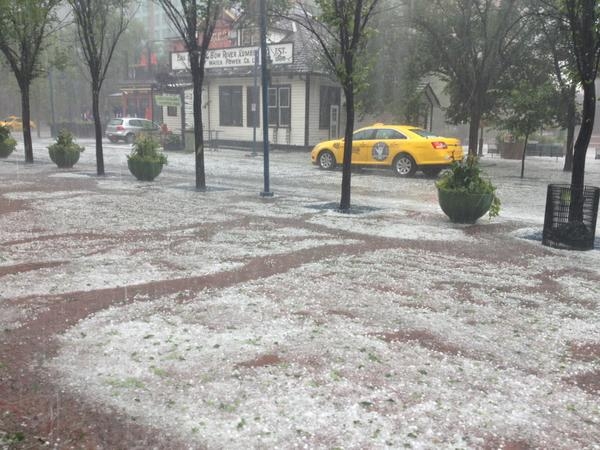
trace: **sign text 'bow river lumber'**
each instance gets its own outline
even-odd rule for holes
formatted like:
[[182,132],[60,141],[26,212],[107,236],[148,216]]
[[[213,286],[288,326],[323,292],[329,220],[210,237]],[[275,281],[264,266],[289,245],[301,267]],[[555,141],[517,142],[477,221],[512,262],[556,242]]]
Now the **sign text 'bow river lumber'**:
[[[259,47],[231,47],[233,48],[216,49],[207,51],[206,69],[216,68],[233,67],[253,66],[255,52]],[[293,43],[284,43],[282,44],[274,44],[268,45],[268,49],[270,60],[272,64],[289,64],[293,62]],[[172,70],[189,70],[189,60],[187,52],[175,52],[171,54],[171,62]]]

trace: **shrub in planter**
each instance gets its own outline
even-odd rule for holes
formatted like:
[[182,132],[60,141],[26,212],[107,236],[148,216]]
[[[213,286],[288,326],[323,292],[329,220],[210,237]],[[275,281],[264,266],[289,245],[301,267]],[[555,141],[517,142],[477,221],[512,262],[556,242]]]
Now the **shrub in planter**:
[[48,147],[50,159],[60,168],[71,168],[79,160],[80,154],[85,148],[75,143],[73,139],[73,135],[67,130],[62,129],[59,133],[56,139],[56,142]]
[[446,171],[436,183],[440,207],[453,223],[474,223],[487,212],[490,218],[497,216],[500,210],[500,201],[496,194],[496,189],[490,181],[482,176],[482,172],[476,157],[469,156],[464,160],[453,163],[450,169]]
[[160,143],[151,136],[145,135],[140,135],[135,141],[133,145],[132,152],[127,156],[128,160],[128,167],[130,171],[138,180],[145,181],[151,181],[162,172],[163,165],[167,164],[167,157],[160,150]]
[[10,133],[11,129],[7,126],[0,126],[0,158],[5,158],[9,156],[13,152],[16,147],[16,139],[12,138]]

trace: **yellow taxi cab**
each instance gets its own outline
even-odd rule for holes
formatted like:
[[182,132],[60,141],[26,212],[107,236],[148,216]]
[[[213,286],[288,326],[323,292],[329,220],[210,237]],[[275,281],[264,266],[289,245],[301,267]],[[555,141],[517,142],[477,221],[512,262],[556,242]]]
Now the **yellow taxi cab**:
[[[399,177],[408,177],[414,175],[417,170],[422,170],[427,176],[436,176],[443,169],[448,167],[455,161],[463,160],[464,155],[463,150],[459,139],[442,137],[420,128],[408,125],[388,125],[379,123],[355,131],[353,135],[352,152],[352,165],[366,167],[391,167]],[[329,170],[343,163],[344,139],[339,139],[322,142],[316,145],[311,152],[312,163]]]
[[[23,131],[23,126],[22,119],[19,117],[12,115],[7,117],[4,121],[0,121],[0,126],[5,126],[9,127],[12,131]],[[30,127],[34,129],[36,126],[34,122],[30,120]]]

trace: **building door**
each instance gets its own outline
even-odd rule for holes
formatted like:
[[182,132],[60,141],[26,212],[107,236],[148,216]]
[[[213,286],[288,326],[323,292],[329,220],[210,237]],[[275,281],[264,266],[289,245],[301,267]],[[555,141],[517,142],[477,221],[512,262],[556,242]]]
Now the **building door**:
[[339,136],[339,105],[330,105],[330,118],[329,135],[329,139],[337,139]]

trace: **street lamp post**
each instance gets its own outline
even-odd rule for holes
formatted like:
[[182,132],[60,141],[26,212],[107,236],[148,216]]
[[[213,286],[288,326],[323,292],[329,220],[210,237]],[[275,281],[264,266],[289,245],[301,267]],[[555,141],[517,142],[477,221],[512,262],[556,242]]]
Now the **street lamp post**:
[[263,145],[264,153],[263,157],[264,163],[264,190],[259,194],[263,197],[272,197],[274,193],[270,191],[269,180],[269,131],[268,98],[268,67],[267,69],[268,53],[266,39],[266,0],[260,0],[260,27],[261,61],[262,89],[263,128]]

